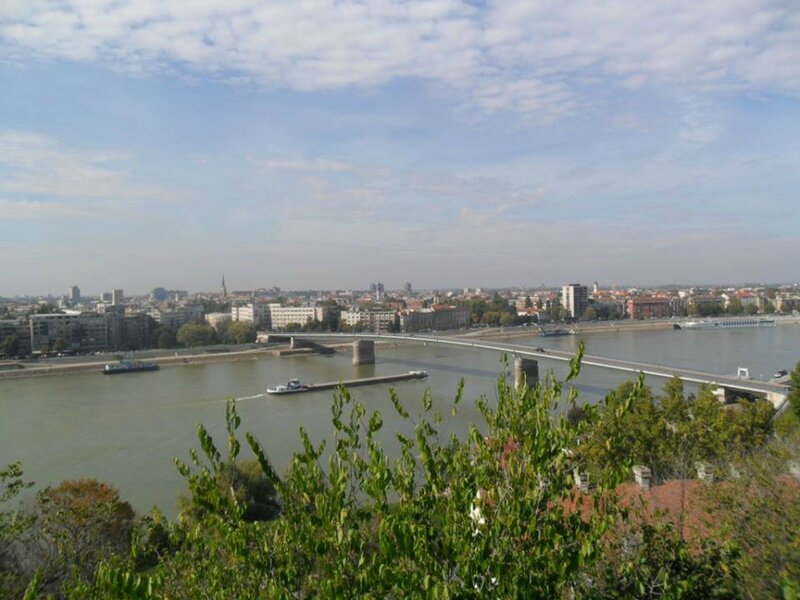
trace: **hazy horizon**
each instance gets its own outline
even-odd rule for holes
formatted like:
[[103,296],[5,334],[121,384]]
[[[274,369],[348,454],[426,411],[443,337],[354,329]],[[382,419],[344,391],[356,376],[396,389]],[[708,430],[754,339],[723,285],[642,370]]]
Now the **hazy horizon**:
[[[788,286],[799,287],[800,283],[785,281],[783,282],[695,282],[671,283],[635,283],[599,284],[600,290],[623,289],[664,289],[711,288],[716,289],[729,288],[733,289]],[[414,286],[412,291],[447,291],[468,289],[472,291],[477,289],[488,290],[523,290],[534,291],[541,288],[555,290],[569,283],[579,283],[591,289],[593,281],[572,282],[564,281],[556,284],[548,284],[544,281],[537,284],[513,284],[490,286],[477,284],[445,286]],[[161,287],[165,289],[186,291],[190,294],[218,294],[221,288],[194,289],[177,286],[156,285],[144,290],[122,288],[126,297],[138,297],[148,295],[154,288]],[[313,287],[285,288],[277,285],[281,293],[324,292],[369,292],[369,286],[355,286],[351,287],[335,286],[327,288]],[[17,293],[0,297],[5,298],[49,297],[56,298],[68,295],[66,289],[62,294],[57,291],[46,291],[39,293]],[[99,290],[93,289],[87,290],[79,285],[82,297],[87,298],[99,297],[103,293],[110,293],[112,288]],[[237,291],[246,292],[272,289],[264,286],[236,287],[227,286],[229,296]],[[385,284],[385,291],[403,291],[404,284]]]
[[57,4],[32,2],[0,7],[0,295],[63,293],[75,282],[88,294],[119,287],[140,293],[157,286],[213,291],[224,272],[230,290],[277,286],[287,289],[363,289],[375,280],[396,288],[409,280],[416,288],[501,287],[598,281],[606,287],[634,282],[796,281],[800,231],[800,9],[795,3],[760,0],[703,3],[681,0],[651,5],[616,0],[552,3],[513,0],[479,3],[457,0],[294,3],[232,0],[223,4],[74,0]]

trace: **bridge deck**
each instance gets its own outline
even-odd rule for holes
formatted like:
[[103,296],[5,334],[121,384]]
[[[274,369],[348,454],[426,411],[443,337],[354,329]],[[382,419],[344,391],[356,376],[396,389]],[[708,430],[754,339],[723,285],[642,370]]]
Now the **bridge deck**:
[[[670,378],[676,375],[685,381],[694,383],[718,385],[730,389],[759,394],[769,394],[786,395],[786,385],[744,379],[682,368],[605,357],[586,354],[582,360],[583,365],[664,378]],[[496,351],[517,355],[565,362],[574,357],[573,353],[555,349],[543,348],[539,351],[526,345],[499,343],[491,343],[470,339],[459,339],[458,337],[424,336],[409,334],[382,334],[360,333],[356,334],[328,333],[303,333],[289,335],[300,338],[355,338],[400,340],[420,343],[431,343]]]

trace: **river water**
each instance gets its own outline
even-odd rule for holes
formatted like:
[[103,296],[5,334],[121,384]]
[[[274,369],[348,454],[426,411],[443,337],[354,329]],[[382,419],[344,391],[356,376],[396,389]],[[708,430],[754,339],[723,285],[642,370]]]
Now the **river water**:
[[[251,431],[259,438],[279,472],[286,468],[293,452],[300,448],[298,429],[302,425],[316,442],[330,434],[331,391],[277,397],[264,395],[265,388],[295,376],[306,382],[321,382],[426,369],[430,376],[427,380],[396,383],[394,387],[412,414],[421,411],[420,400],[426,388],[432,389],[435,410],[443,412],[442,433],[465,433],[470,423],[480,421],[473,401],[482,394],[494,400],[497,379],[503,368],[497,352],[401,343],[396,346],[378,346],[376,366],[352,367],[350,354],[263,359],[168,368],[159,371],[106,377],[98,373],[0,381],[0,466],[21,459],[27,480],[36,481],[36,489],[71,478],[92,477],[112,482],[136,509],[143,512],[156,505],[169,515],[175,514],[175,498],[184,485],[172,461],[176,456],[188,461],[189,448],[198,448],[195,425],[203,422],[215,438],[223,454],[225,449],[224,409],[227,398],[236,397],[243,431]],[[775,370],[792,367],[800,357],[800,325],[787,325],[776,328],[709,331],[666,330],[595,333],[584,337],[588,353],[734,376],[738,367],[748,367],[753,379],[768,379]],[[395,414],[385,385],[357,388],[352,393],[371,410],[380,410],[384,420],[384,439],[390,453],[394,447],[394,431],[408,428]],[[597,368],[585,368],[576,383],[583,402],[597,402],[608,389],[629,378],[624,374]],[[577,337],[510,339],[514,343],[568,350],[577,349]],[[464,399],[455,418],[449,413],[460,378],[465,380]],[[557,378],[564,377],[567,368],[563,363],[541,360],[540,372],[552,369]]]

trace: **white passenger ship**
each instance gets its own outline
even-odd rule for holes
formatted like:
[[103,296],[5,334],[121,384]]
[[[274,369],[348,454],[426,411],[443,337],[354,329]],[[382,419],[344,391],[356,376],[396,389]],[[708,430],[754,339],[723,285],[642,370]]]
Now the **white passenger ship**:
[[776,327],[777,323],[775,319],[769,318],[742,318],[738,319],[709,319],[693,321],[689,321],[679,324],[679,328],[684,329],[713,329],[736,328],[765,327]]

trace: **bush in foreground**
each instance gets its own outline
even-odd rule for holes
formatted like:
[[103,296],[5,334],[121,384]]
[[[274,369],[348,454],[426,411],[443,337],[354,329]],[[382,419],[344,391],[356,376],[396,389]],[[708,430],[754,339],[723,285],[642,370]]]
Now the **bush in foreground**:
[[[562,385],[550,379],[534,390],[514,391],[501,377],[496,407],[482,399],[477,402],[484,420],[460,437],[441,438],[438,428],[442,418],[427,392],[414,416],[391,391],[393,407],[408,423],[413,434],[395,433],[401,449],[397,460],[390,460],[376,437],[384,424],[380,412],[370,413],[344,389],[336,394],[332,407],[333,434],[330,445],[313,443],[301,428],[304,451],[296,454],[283,479],[276,474],[261,444],[250,433],[245,436],[263,471],[282,498],[283,512],[276,521],[247,521],[246,506],[233,491],[216,485],[226,464],[235,463],[241,448],[236,432],[240,422],[233,403],[227,408],[228,455],[225,459],[203,426],[197,427],[204,458],[193,452],[190,466],[178,461],[196,504],[205,507],[197,522],[167,523],[168,549],[147,573],[137,571],[135,559],[110,561],[99,568],[93,585],[77,584],[71,590],[72,597],[91,598],[433,598],[594,597],[602,579],[610,580],[627,568],[627,589],[636,591],[645,576],[608,556],[615,532],[627,518],[613,491],[624,475],[616,464],[605,468],[591,494],[579,494],[573,483],[573,469],[583,467],[574,450],[597,418],[591,407],[577,423],[552,417],[562,400]],[[718,598],[728,596],[733,580],[720,552],[690,552],[681,538],[665,535],[647,547],[682,559],[662,562],[669,575],[659,579],[658,597],[705,597],[710,588]],[[695,595],[691,589],[700,572],[710,581]],[[570,379],[578,374],[579,356],[572,364]],[[628,404],[641,389],[641,381],[631,392]],[[456,412],[461,398],[461,387],[452,408]],[[576,393],[571,389],[566,402],[574,403]]]

